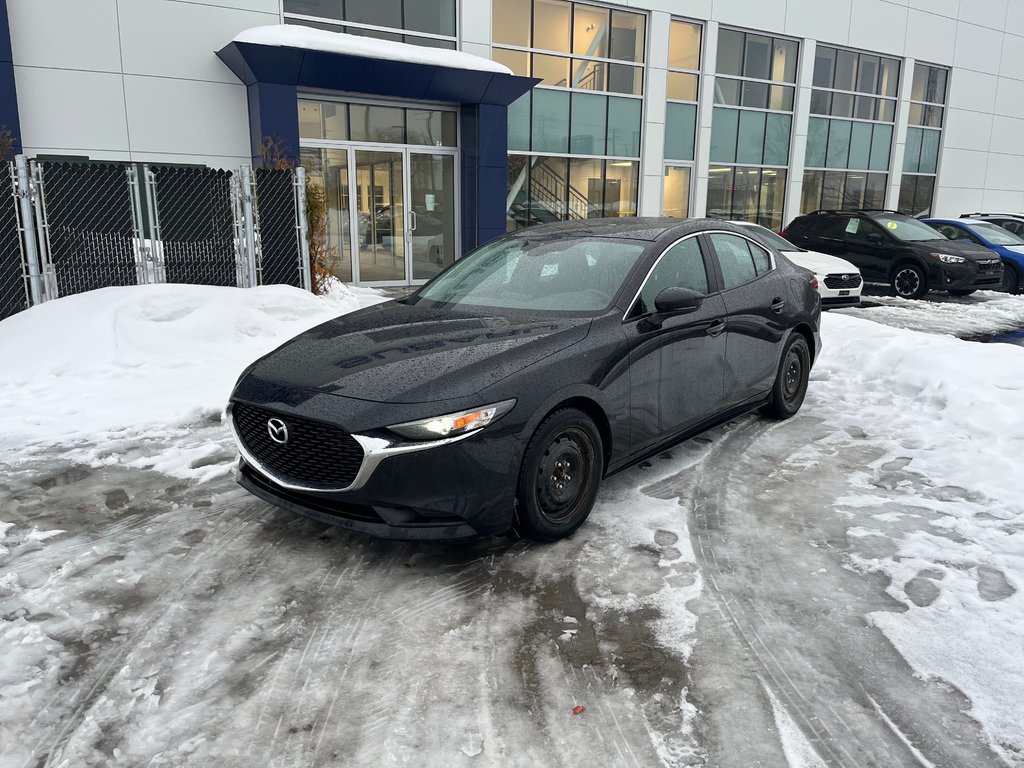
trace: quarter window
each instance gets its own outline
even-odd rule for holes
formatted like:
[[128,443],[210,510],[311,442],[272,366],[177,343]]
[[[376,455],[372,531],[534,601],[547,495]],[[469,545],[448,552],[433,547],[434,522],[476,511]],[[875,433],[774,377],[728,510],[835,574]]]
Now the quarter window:
[[671,247],[661,258],[642,288],[634,315],[639,316],[655,312],[655,300],[658,294],[666,288],[677,287],[686,288],[706,296],[708,289],[707,275],[698,240],[695,236],[682,241]]
[[725,289],[736,287],[744,284],[771,270],[771,259],[763,249],[736,235],[721,233],[716,233],[709,236],[715,250],[722,272]]

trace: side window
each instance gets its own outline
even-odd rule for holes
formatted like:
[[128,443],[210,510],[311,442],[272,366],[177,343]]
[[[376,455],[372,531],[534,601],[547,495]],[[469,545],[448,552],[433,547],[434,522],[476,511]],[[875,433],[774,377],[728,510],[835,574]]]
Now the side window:
[[698,239],[694,237],[682,241],[671,247],[662,257],[641,290],[633,316],[639,316],[655,312],[655,299],[662,290],[671,287],[680,287],[689,289],[706,295],[708,291],[708,281]]
[[934,227],[943,235],[951,240],[956,240],[971,239],[968,233],[956,226],[947,224],[941,224]]
[[1024,236],[1024,223],[1016,220],[998,220],[996,223],[1014,234],[1020,236]]
[[754,262],[756,274],[760,276],[770,271],[772,267],[771,259],[768,253],[762,248],[748,241],[747,244]]
[[841,240],[845,239],[847,235],[847,230],[853,217],[847,216],[834,216],[824,217],[819,234],[823,237]]
[[882,231],[878,224],[866,218],[854,216],[849,218],[844,229],[845,235],[845,239],[850,242],[859,243],[867,243],[869,234],[882,235]]
[[745,239],[735,235],[722,233],[717,233],[709,235],[718,258],[724,281],[724,288],[728,289],[748,282],[757,276],[757,272],[751,252]]

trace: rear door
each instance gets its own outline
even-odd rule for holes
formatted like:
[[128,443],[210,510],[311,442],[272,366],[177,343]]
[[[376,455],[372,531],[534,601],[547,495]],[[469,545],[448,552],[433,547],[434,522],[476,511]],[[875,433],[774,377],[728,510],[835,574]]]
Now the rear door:
[[[683,239],[667,248],[650,272],[626,316],[624,327],[630,346],[631,409],[630,414],[632,449],[637,453],[667,437],[682,432],[722,410],[726,343],[725,305],[714,281],[714,276],[697,234]],[[669,316],[659,321],[653,317],[655,296],[667,287],[689,288],[706,296],[702,305],[694,312]]]
[[727,314],[726,332],[725,405],[731,407],[761,395],[770,389],[775,377],[780,353],[780,343],[787,330],[787,301],[791,300],[786,281],[776,269],[772,255],[759,245],[737,234],[720,232],[705,235],[715,256],[723,287],[722,296]]

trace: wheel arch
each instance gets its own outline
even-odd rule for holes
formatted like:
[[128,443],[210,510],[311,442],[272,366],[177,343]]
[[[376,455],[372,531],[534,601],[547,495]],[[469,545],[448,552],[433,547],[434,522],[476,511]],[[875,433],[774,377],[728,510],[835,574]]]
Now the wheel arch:
[[613,436],[611,424],[606,408],[598,399],[583,392],[562,392],[555,395],[544,403],[537,410],[524,431],[527,440],[532,435],[543,421],[556,411],[568,408],[573,408],[584,413],[592,419],[597,427],[602,443],[603,462],[602,475],[607,473],[612,454]]
[[801,322],[793,328],[793,332],[798,333],[803,336],[807,344],[809,351],[810,361],[813,366],[816,353],[814,336],[812,328],[806,323]]

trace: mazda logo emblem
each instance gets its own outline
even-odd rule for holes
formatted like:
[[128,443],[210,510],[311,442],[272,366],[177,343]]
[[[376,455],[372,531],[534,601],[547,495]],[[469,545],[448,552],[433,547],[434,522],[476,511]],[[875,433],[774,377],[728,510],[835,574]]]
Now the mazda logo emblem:
[[281,419],[275,418],[270,418],[267,423],[268,434],[273,441],[280,444],[285,444],[288,440],[288,427]]

